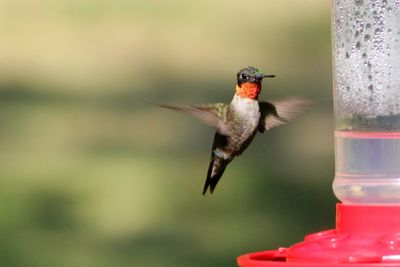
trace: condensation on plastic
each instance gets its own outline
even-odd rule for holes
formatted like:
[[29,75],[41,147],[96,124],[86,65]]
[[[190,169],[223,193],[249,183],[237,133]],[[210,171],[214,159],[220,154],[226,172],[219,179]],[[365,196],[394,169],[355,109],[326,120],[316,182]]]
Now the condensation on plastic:
[[336,171],[333,187],[334,193],[343,203],[356,204],[400,204],[400,0],[333,0],[332,22],[333,46],[335,125],[335,155]]

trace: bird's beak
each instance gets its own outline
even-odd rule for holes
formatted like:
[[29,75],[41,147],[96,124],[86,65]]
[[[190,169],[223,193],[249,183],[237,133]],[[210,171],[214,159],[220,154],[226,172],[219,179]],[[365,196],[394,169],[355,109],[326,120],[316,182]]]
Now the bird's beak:
[[274,75],[265,74],[259,73],[261,74],[257,74],[253,77],[252,78],[251,80],[254,82],[258,82],[256,81],[260,82],[263,78],[272,78],[276,76]]
[[266,74],[263,74],[259,75],[259,78],[262,78],[260,79],[265,78],[273,78],[276,76],[274,75]]

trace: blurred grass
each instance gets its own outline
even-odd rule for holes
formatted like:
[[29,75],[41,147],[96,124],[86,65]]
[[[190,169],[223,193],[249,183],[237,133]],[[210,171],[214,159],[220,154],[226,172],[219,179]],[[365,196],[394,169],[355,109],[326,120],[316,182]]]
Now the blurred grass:
[[[0,157],[0,260],[4,266],[235,266],[235,257],[246,252],[287,246],[302,239],[305,234],[333,227],[335,201],[331,188],[334,173],[332,127],[330,24],[329,3],[317,0],[295,1],[159,1],[132,1],[0,0]],[[253,64],[268,73],[277,74],[277,78],[265,82],[261,99],[282,98],[292,94],[307,97],[317,102],[314,108],[293,123],[257,137],[246,153],[230,165],[214,195],[205,197],[201,196],[214,131],[187,117],[152,107],[147,103],[164,102],[229,102],[232,96],[236,70]]]

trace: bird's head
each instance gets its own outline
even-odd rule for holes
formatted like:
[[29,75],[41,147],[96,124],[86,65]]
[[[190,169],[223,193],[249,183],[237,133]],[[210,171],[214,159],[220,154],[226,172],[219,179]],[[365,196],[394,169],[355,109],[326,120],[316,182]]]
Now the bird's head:
[[261,84],[263,78],[272,78],[276,75],[269,75],[261,73],[257,68],[251,67],[250,66],[240,70],[237,74],[237,81],[236,92],[240,97],[245,98],[257,99],[258,96],[261,91]]

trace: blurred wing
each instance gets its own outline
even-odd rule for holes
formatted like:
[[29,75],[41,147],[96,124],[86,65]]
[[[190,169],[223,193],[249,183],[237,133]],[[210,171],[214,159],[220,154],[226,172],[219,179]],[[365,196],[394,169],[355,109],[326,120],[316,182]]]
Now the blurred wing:
[[191,105],[158,105],[158,106],[182,112],[192,116],[209,125],[216,128],[218,132],[224,135],[228,135],[229,131],[229,127],[226,123],[226,114],[228,105],[221,103],[217,103],[215,104]]
[[303,110],[311,105],[311,102],[307,100],[294,98],[280,101],[270,102],[272,103],[266,102],[260,102],[260,110],[261,114],[260,123],[258,129],[261,133],[274,127],[276,127],[286,123],[292,120]]

